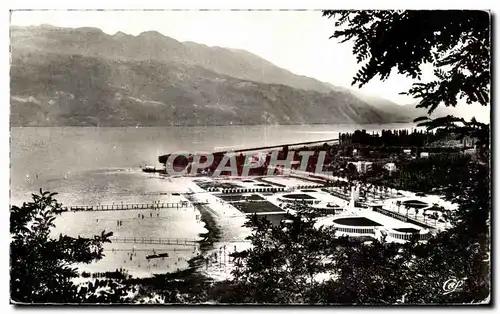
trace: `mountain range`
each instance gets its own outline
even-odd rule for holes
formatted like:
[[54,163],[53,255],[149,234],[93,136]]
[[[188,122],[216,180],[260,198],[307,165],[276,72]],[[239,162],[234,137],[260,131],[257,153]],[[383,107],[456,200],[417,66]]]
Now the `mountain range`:
[[294,74],[256,55],[244,50],[208,46],[191,42],[181,42],[154,31],[145,32],[135,36],[119,32],[113,35],[109,35],[96,28],[64,28],[47,25],[25,27],[11,26],[11,126],[131,126],[261,124],[330,124],[351,123],[355,124],[409,122],[418,116],[414,108],[399,105],[382,98],[370,97],[311,78]]

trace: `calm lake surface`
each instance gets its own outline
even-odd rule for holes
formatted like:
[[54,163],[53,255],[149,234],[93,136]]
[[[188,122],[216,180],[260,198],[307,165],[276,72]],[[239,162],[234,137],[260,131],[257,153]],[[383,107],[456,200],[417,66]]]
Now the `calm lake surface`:
[[272,126],[222,126],[200,127],[118,127],[114,128],[78,127],[11,128],[11,203],[17,205],[30,198],[30,194],[41,189],[59,192],[58,199],[69,205],[90,204],[119,202],[152,201],[151,194],[164,192],[162,180],[156,179],[141,172],[140,167],[146,164],[159,166],[157,156],[179,150],[193,151],[197,150],[210,151],[226,149],[234,149],[338,138],[338,133],[364,129],[370,132],[385,129],[413,128],[414,124],[373,124],[369,125],[300,125]]

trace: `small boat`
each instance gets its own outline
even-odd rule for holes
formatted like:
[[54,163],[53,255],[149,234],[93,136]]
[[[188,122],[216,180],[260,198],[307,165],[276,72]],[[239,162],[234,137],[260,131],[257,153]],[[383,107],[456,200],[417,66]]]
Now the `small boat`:
[[158,254],[148,255],[147,254],[146,259],[160,258],[165,257],[169,257],[168,253],[162,253]]
[[142,166],[142,171],[145,172],[150,173],[155,172],[157,171],[155,167],[153,166],[144,166],[143,168]]

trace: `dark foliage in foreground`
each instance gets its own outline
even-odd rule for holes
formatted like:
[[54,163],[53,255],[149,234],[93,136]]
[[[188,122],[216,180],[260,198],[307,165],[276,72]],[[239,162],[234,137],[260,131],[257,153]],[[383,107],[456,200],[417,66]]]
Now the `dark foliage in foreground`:
[[[11,297],[13,301],[29,303],[34,302],[102,303],[143,302],[140,298],[128,298],[127,293],[135,291],[130,287],[138,287],[140,297],[159,297],[159,302],[174,303],[194,303],[217,302],[225,303],[320,304],[374,304],[483,303],[488,301],[491,287],[490,268],[489,214],[491,206],[489,169],[486,165],[469,160],[464,164],[462,159],[450,158],[446,163],[455,164],[462,170],[459,181],[454,177],[433,182],[448,199],[459,204],[459,208],[452,217],[453,228],[439,234],[425,243],[409,242],[404,245],[366,238],[335,237],[335,231],[330,228],[316,228],[316,214],[304,205],[296,208],[298,214],[289,216],[281,224],[275,225],[254,215],[249,217],[246,226],[253,229],[251,249],[233,254],[237,261],[232,280],[214,282],[196,272],[197,261],[192,261],[193,268],[175,274],[159,275],[149,279],[131,279],[113,274],[114,278],[101,278],[90,284],[76,284],[72,281],[78,273],[71,265],[76,262],[91,262],[102,257],[102,244],[109,235],[105,233],[92,239],[61,237],[49,238],[49,230],[60,207],[51,194],[33,195],[33,202],[26,203],[20,208],[13,206],[11,212]],[[456,291],[446,294],[443,286],[449,279],[463,279],[463,284]]]
[[33,202],[24,203],[22,207],[12,206],[10,217],[10,231],[11,235],[10,252],[10,279],[11,301],[18,303],[105,303],[124,302],[128,300],[128,290],[115,280],[107,279],[95,279],[82,284],[75,284],[73,280],[78,276],[77,270],[73,265],[77,263],[90,263],[103,257],[103,243],[108,242],[112,233],[103,232],[93,238],[74,238],[62,235],[57,237],[51,236],[50,231],[54,224],[57,215],[61,213],[61,205],[53,197],[56,193],[43,192],[40,189],[40,195],[32,194]]
[[466,11],[441,10],[417,11],[407,10],[403,11],[324,11],[323,15],[334,19],[336,29],[332,37],[341,39],[341,42],[354,41],[353,53],[357,56],[357,61],[364,64],[354,78],[353,83],[362,86],[378,75],[384,80],[395,70],[414,79],[420,79],[422,74],[421,65],[425,63],[433,63],[436,80],[425,83],[415,83],[407,93],[421,99],[420,107],[428,108],[431,112],[441,103],[452,106],[457,106],[457,98],[465,98],[468,104],[478,102],[483,105],[489,105],[490,65],[490,14],[484,11]]
[[[353,52],[361,66],[352,83],[361,87],[377,76],[384,80],[388,78],[393,70],[416,80],[412,87],[404,93],[414,97],[420,101],[417,107],[428,109],[429,116],[440,105],[455,107],[462,98],[467,104],[478,103],[484,106],[490,105],[490,87],[491,83],[490,58],[490,13],[483,11],[424,10],[376,11],[349,11],[327,10],[322,15],[335,20],[335,30],[331,38],[338,38],[342,42],[353,41]],[[485,145],[489,142],[489,126],[473,120],[469,122],[452,116],[434,118],[422,117],[415,120],[430,129],[444,127],[459,133],[475,136],[482,139]],[[421,82],[422,64],[431,63],[433,67],[435,78],[427,82]]]
[[[234,273],[235,277],[227,291],[217,297],[220,302],[254,303],[298,303],[387,304],[404,303],[409,304],[480,303],[489,301],[490,288],[490,270],[489,215],[491,208],[489,190],[489,171],[486,165],[470,162],[460,166],[469,178],[440,188],[448,198],[459,204],[459,208],[452,218],[454,227],[437,235],[426,243],[411,241],[405,244],[388,243],[384,241],[343,238],[333,239],[334,231],[330,229],[316,229],[312,219],[314,215],[305,208],[299,208],[299,214],[290,218],[290,223],[272,227],[270,223],[255,216],[249,219],[247,225],[255,231],[250,238],[254,247],[238,254],[240,261]],[[463,285],[450,293],[445,293],[444,284],[453,278],[463,280]],[[323,275],[323,281],[316,275]]]

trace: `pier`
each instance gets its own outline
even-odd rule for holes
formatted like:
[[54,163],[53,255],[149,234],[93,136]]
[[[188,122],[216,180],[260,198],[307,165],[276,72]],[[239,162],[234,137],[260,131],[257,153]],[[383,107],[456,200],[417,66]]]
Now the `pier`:
[[[111,243],[121,243],[144,244],[169,245],[180,246],[197,246],[199,243],[204,241],[203,239],[197,240],[190,238],[165,238],[143,237],[110,237]],[[250,243],[250,241],[245,239],[241,239],[237,240],[225,240],[224,243],[242,243],[240,242]],[[128,251],[130,249],[121,249],[124,251]],[[118,251],[120,249],[112,249]],[[148,250],[147,248],[143,250]]]
[[128,204],[124,204],[86,205],[67,206],[62,208],[63,211],[103,211],[136,210],[157,209],[182,208],[186,208],[193,207],[199,205],[204,205],[209,203],[203,202],[179,202],[175,203],[161,202],[156,203],[146,203]]
[[[268,146],[255,147],[251,148],[247,148],[235,150],[231,150],[231,153],[243,153],[250,152],[267,151],[285,147],[286,146],[290,148],[295,147],[310,145],[316,145],[324,143],[335,143],[335,144],[339,143],[339,139],[338,138],[334,139],[329,139],[312,141],[304,142],[283,144]],[[165,154],[167,155],[162,155],[158,157],[159,163],[164,164],[166,163],[170,154]],[[212,154],[225,153],[230,152],[226,150],[221,151],[216,151]]]
[[141,237],[110,237],[111,243],[124,243],[145,244],[168,245],[196,246],[199,241],[193,239],[177,238],[163,238]]

